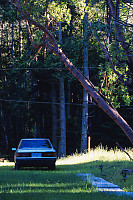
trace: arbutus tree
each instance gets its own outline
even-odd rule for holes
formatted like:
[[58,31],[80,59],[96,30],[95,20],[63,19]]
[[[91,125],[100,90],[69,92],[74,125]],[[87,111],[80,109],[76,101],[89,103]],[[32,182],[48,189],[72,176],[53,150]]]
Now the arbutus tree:
[[[80,70],[78,70],[64,53],[57,43],[54,36],[53,36],[45,25],[43,25],[36,20],[34,20],[29,14],[28,15],[24,9],[24,2],[19,0],[9,0],[9,2],[13,4],[16,8],[22,17],[24,19],[30,24],[34,25],[37,28],[42,31],[44,36],[43,38],[43,42],[36,44],[33,43],[33,40],[31,40],[31,43],[34,49],[37,49],[37,53],[42,47],[46,47],[47,48],[53,53],[57,56],[59,57],[59,58],[64,64],[80,82],[82,85],[88,92],[95,101],[95,105],[96,105],[99,107],[111,117],[119,126],[124,132],[127,136],[133,145],[133,131],[131,127],[128,124],[122,117],[114,107],[104,98],[103,98],[95,88],[92,82],[86,77],[82,74]],[[131,57],[128,62],[130,62],[130,59],[132,59]],[[110,0],[109,1],[112,3],[112,1]],[[125,49],[126,51],[126,46]]]
[[[128,66],[128,70],[130,71],[131,79],[123,83],[126,85],[127,85],[127,86],[129,93],[133,94],[133,57],[132,53],[130,49],[130,43],[127,43],[126,41],[120,25],[122,23],[122,26],[124,22],[121,22],[122,21],[117,18],[119,8],[120,0],[116,0],[116,1],[115,5],[112,0],[108,0],[109,5],[111,10],[112,18],[113,16],[115,28],[118,39],[118,41],[123,49],[126,56],[126,62]],[[126,23],[125,26],[132,26],[132,24],[130,24]],[[127,0],[126,2],[128,3],[129,1]],[[130,8],[131,7],[127,8],[130,9]],[[132,6],[131,9],[133,9]],[[131,34],[133,34],[132,31]]]
[[[93,35],[96,39],[100,45],[110,63],[110,67],[112,68],[114,74],[116,74],[118,80],[120,80],[123,86],[128,88],[127,89],[129,94],[133,96],[133,65],[132,44],[133,41],[132,36],[132,26],[133,26],[131,22],[132,20],[132,14],[131,14],[133,10],[132,3],[131,5],[129,0],[124,1],[118,0],[114,1],[110,0],[107,0],[107,9],[106,7],[107,13],[107,20],[108,28],[104,30],[106,30],[106,34],[107,34],[109,38],[105,37],[105,34],[103,30],[102,24],[103,22],[99,18],[100,14],[95,3],[96,14],[97,16],[96,22],[97,20],[98,31],[100,32],[101,38],[98,35],[94,29],[92,25],[93,21],[93,19],[91,23],[89,20],[90,27]],[[128,67],[127,68],[124,72],[124,67]],[[113,33],[114,31],[114,35],[113,37]]]

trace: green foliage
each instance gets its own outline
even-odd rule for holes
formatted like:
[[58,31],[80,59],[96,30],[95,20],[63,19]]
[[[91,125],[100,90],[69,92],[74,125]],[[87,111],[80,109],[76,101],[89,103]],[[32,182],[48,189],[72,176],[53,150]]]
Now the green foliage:
[[[113,70],[109,61],[105,60],[106,63],[102,62],[99,62],[99,81],[99,89],[112,104],[117,108],[118,108],[123,104],[128,105],[128,106],[132,104],[132,100],[133,96],[129,95],[129,93],[126,86],[122,84],[120,80],[122,77],[125,82],[131,79],[129,72],[128,67],[126,60],[126,56],[124,51],[120,44],[120,42],[118,42],[116,38],[116,34],[115,30],[112,26],[110,30],[110,25],[108,24],[110,19],[104,17],[107,15],[107,6],[104,1],[103,7],[101,4],[96,4],[96,9],[94,6],[89,12],[89,17],[90,19],[93,11],[93,16],[92,27],[96,36],[105,49],[107,49],[114,65],[114,69]],[[121,30],[123,31],[125,37],[125,41],[128,45],[132,55],[132,48],[130,45],[132,42],[132,32],[131,32],[129,27],[127,26],[121,26]],[[129,14],[132,9],[128,9],[125,5],[121,4],[119,6],[119,20],[122,24],[125,20],[125,24],[126,23],[125,19]],[[106,57],[105,53],[101,53],[100,55],[103,59],[107,59],[104,57]],[[120,74],[119,76],[115,74],[114,70],[117,70],[116,71]],[[111,22],[111,26],[114,23],[112,22]],[[107,23],[104,22],[107,20]],[[123,15],[123,11],[124,9],[124,13]]]
[[[119,108],[121,104],[124,104],[129,106],[131,104],[133,96],[130,96],[128,92],[127,87],[121,84],[121,82],[118,77],[110,67],[110,62],[106,63],[106,67],[101,65],[100,68],[99,72],[100,82],[99,89],[100,87],[101,91],[110,102],[117,108]],[[126,69],[127,65],[126,64],[123,68],[119,68],[119,66],[116,66],[116,70],[122,75],[124,74],[126,74]],[[125,79],[126,79],[126,75],[125,75]],[[125,66],[125,70],[124,68]],[[119,57],[119,54],[118,55]]]
[[61,2],[60,4],[53,1],[52,2],[49,6],[48,9],[48,13],[49,11],[50,17],[51,17],[57,20],[57,22],[64,22],[64,21],[68,23],[66,24],[69,24],[71,19],[70,9],[68,9],[67,4],[68,3]]
[[8,1],[8,0],[5,1],[1,0],[0,3],[1,3],[0,6],[0,14],[1,12],[0,18],[3,22],[5,21],[9,21],[7,22],[11,23],[20,19],[20,15],[18,13],[16,9],[14,9],[14,8]]

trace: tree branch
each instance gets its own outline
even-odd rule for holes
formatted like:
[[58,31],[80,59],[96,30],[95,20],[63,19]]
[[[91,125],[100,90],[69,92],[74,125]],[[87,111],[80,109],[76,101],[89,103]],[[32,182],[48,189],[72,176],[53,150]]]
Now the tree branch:
[[58,49],[58,46],[55,39],[51,33],[49,32],[47,28],[39,23],[38,23],[35,21],[29,16],[27,15],[29,14],[24,13],[24,10],[23,12],[21,4],[19,0],[9,0],[9,2],[11,2],[16,8],[22,17],[23,18],[29,22],[30,23],[34,25],[41,30],[42,30],[45,35],[51,40],[52,44],[54,47],[54,48]]
[[100,30],[101,36],[102,34],[102,39],[103,39],[106,50],[108,51],[108,50],[104,37],[100,27],[100,24],[98,15],[98,11],[95,3],[95,8],[97,13],[98,25]]
[[[114,18],[115,22],[115,27],[118,38],[123,49],[127,57],[127,60],[130,71],[133,73],[133,56],[130,55],[132,55],[127,44],[126,44],[124,36],[119,25],[116,20],[117,20],[116,15],[116,8],[112,0],[108,0],[108,2],[110,6],[113,18]],[[119,2],[119,0],[117,0],[117,2],[116,7]]]
[[[117,71],[115,69],[113,62],[109,53],[106,47],[105,49],[103,45],[95,34],[92,27],[91,23],[89,20],[90,27],[93,35],[96,39],[102,48],[102,49],[108,57],[109,60],[112,68],[115,74],[119,77],[121,77],[121,74]],[[122,77],[121,80],[124,85],[124,81]]]
[[116,142],[117,145],[121,150],[127,154],[131,161],[133,160],[133,159],[129,154],[129,153],[122,148],[119,144],[120,143]]
[[32,60],[28,63],[26,64],[30,66],[31,62],[36,58],[37,58],[38,53],[39,53],[42,48],[42,46],[40,46],[40,47],[35,55],[33,59],[30,59]]

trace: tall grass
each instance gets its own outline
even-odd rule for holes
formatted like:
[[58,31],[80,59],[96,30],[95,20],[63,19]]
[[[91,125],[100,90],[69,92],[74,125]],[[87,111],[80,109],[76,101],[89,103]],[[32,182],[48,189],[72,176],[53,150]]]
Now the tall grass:
[[[100,145],[101,146],[96,147],[95,149],[91,149],[90,152],[83,154],[85,153],[79,153],[76,151],[77,152],[73,154],[66,157],[62,157],[62,158],[57,160],[57,165],[69,165],[85,163],[89,162],[98,161],[119,161],[129,161],[129,157],[122,151],[117,148],[113,149],[108,149],[107,147],[105,148]],[[127,149],[125,149],[131,156],[133,159],[133,149],[129,148]]]

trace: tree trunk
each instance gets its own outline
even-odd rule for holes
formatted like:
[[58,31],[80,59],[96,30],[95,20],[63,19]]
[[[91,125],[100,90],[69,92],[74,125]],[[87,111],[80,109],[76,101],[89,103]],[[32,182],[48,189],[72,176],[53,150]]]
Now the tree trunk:
[[69,119],[70,115],[70,100],[71,102],[70,98],[71,94],[70,95],[71,91],[71,85],[70,81],[67,81],[67,119]]
[[21,24],[21,20],[19,20],[19,61],[22,55],[22,35]]
[[0,67],[2,70],[2,40],[3,28],[3,24],[1,22],[0,25],[1,32],[0,39]]
[[37,138],[37,122],[35,120],[34,125],[34,138]]
[[106,4],[107,8],[107,18],[108,30],[107,34],[108,38],[108,43],[111,44],[112,42],[111,28],[111,12],[108,2],[108,0],[107,1],[107,6]]
[[12,21],[12,60],[14,56],[14,23]]
[[1,46],[0,48],[0,68],[2,68],[2,57],[1,50]]
[[[81,152],[86,152],[87,150],[87,140],[88,124],[88,102],[89,94],[85,88],[83,88],[83,100],[82,117],[82,125],[81,142]],[[85,12],[83,23],[83,27],[84,41],[84,74],[88,79],[89,77],[88,60],[88,12]],[[88,3],[88,0],[86,0],[86,7]]]
[[6,32],[7,44],[7,55],[9,55],[9,24],[7,22],[6,27]]
[[[60,90],[60,133],[61,131],[60,135],[59,148],[59,157],[67,156],[66,155],[66,120],[65,105],[65,97],[64,82],[64,77],[62,72],[61,75],[59,82],[60,86],[59,84]],[[59,24],[59,43],[62,44],[62,36],[61,25],[61,21]]]
[[56,88],[54,83],[52,81],[52,143],[55,149],[57,149],[57,107],[56,102],[57,104],[56,97]]
[[87,150],[87,140],[88,124],[88,91],[87,93],[86,89],[83,88],[83,100],[82,115],[82,126],[81,141],[81,152],[86,152]]
[[60,79],[60,134],[59,149],[59,157],[65,157],[66,155],[66,120],[65,105],[65,99],[64,84],[64,79],[63,75]]

